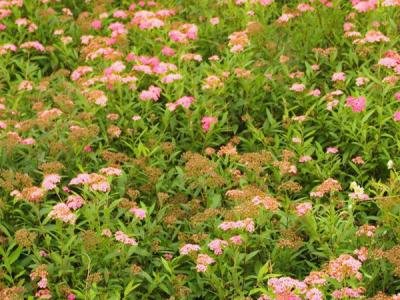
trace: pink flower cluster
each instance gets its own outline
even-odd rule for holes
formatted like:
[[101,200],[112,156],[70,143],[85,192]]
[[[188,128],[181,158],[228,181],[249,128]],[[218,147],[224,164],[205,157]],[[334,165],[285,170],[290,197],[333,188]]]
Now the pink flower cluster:
[[301,203],[297,205],[296,206],[296,214],[300,217],[306,215],[311,209],[312,211],[312,203],[308,202],[304,202],[306,203]]
[[298,300],[302,299],[293,292],[296,291],[299,293],[302,294],[306,293],[307,289],[307,285],[303,282],[289,277],[282,277],[280,278],[272,278],[268,280],[268,285],[278,297],[288,297],[286,298],[281,298],[284,299],[300,299]]
[[276,211],[278,210],[280,205],[277,201],[277,200],[272,197],[266,196],[263,197],[257,196],[252,199],[252,203],[255,205],[263,205],[263,207],[267,210],[272,211]]
[[354,9],[361,13],[363,13],[371,10],[375,10],[377,7],[378,0],[351,0],[352,4]]
[[357,39],[352,42],[355,44],[362,44],[371,43],[388,42],[391,40],[381,32],[377,30],[369,30],[365,35],[365,37],[361,39]]
[[103,176],[95,173],[87,174],[89,173],[81,173],[83,174],[78,174],[78,176],[72,179],[69,183],[69,185],[89,185],[89,186],[93,191],[97,191],[106,192],[110,191],[110,185],[106,177]]
[[168,35],[172,41],[184,44],[187,44],[189,40],[197,40],[198,38],[198,27],[194,24],[183,24],[176,30],[171,30]]
[[65,223],[74,224],[75,224],[77,217],[71,210],[69,206],[67,204],[63,203],[57,203],[53,208],[51,212],[49,213],[49,217],[52,219],[58,219]]
[[141,100],[146,101],[150,100],[157,101],[159,100],[161,93],[161,88],[152,85],[146,90],[142,91],[139,97]]
[[135,208],[131,208],[129,211],[135,215],[139,220],[141,220],[145,219],[146,215],[146,210],[139,208],[133,207]]
[[305,89],[305,85],[303,84],[298,83],[294,83],[291,87],[290,90],[292,91],[299,92],[303,92]]
[[356,255],[357,255],[358,260],[360,260],[362,262],[366,261],[368,258],[368,248],[364,247],[359,248],[361,249],[357,249],[352,252]]
[[244,229],[249,232],[254,232],[255,228],[255,225],[253,219],[249,218],[244,219],[246,220],[232,221],[227,221],[222,223],[217,227],[225,231],[236,229]]
[[110,167],[106,167],[108,168],[104,168],[100,169],[99,173],[109,176],[120,176],[122,174],[122,170],[118,168]]
[[217,123],[218,119],[216,117],[208,116],[204,116],[201,121],[202,125],[202,128],[204,132],[208,132],[210,130],[211,126],[212,125]]
[[46,190],[51,190],[55,189],[57,185],[61,180],[61,176],[57,174],[46,174],[44,177],[42,184],[42,187]]
[[361,96],[359,97],[354,97],[350,96],[346,99],[346,103],[345,106],[347,107],[351,107],[352,111],[355,112],[361,112],[365,110],[366,106],[366,98]]
[[79,66],[77,69],[72,72],[71,76],[71,80],[76,81],[83,76],[88,73],[93,72],[93,68],[89,66]]
[[167,106],[168,110],[173,111],[174,111],[180,106],[184,107],[184,108],[188,109],[190,106],[195,100],[195,98],[190,96],[184,96],[176,101],[175,103],[167,103]]
[[20,48],[23,49],[34,49],[40,52],[44,52],[45,50],[45,48],[40,42],[36,41],[29,41],[20,45]]
[[385,67],[389,69],[391,69],[395,71],[395,73],[400,74],[400,54],[392,50],[390,50],[385,53],[384,57],[379,60],[378,65],[384,66]]
[[360,299],[365,291],[365,289],[363,288],[352,288],[346,287],[341,289],[333,291],[332,294],[333,298],[338,299],[347,299],[351,298]]
[[200,246],[196,244],[186,244],[179,249],[181,255],[186,255],[190,253],[191,252],[198,252],[200,250]]
[[117,231],[114,236],[115,236],[116,241],[120,242],[126,245],[135,246],[138,244],[136,240],[133,238],[131,238],[123,232],[121,231]]
[[159,58],[155,57],[143,56],[138,56],[132,53],[127,55],[126,60],[129,62],[134,61],[135,65],[133,67],[133,71],[141,72],[149,75],[153,74],[158,75],[166,74],[168,72],[177,71],[177,66],[171,63],[161,62]]
[[347,254],[343,254],[336,259],[330,261],[328,265],[328,272],[329,276],[341,282],[345,279],[354,276],[361,281],[362,275],[359,271],[362,265],[360,261]]
[[181,74],[177,73],[171,73],[173,74],[169,74],[161,78],[161,82],[167,84],[174,82],[183,78],[183,76]]
[[213,251],[215,255],[220,255],[224,252],[223,251],[222,249],[228,246],[228,242],[227,242],[224,240],[218,239],[216,239],[212,241],[208,244],[209,249]]
[[17,190],[13,190],[10,194],[10,195],[15,197],[18,200],[26,200],[30,202],[36,203],[41,201],[45,196],[46,194],[46,190],[42,188],[35,186],[31,186],[33,187],[26,187],[21,191]]
[[338,73],[334,73],[332,76],[332,81],[336,82],[340,81],[344,81],[346,78],[345,73],[341,72],[336,72]]
[[210,264],[212,264],[216,261],[215,260],[206,254],[199,254],[196,260],[196,266],[197,272],[205,272]]
[[361,237],[361,236],[365,236],[370,238],[374,236],[375,235],[376,227],[377,226],[365,224],[361,226],[360,226],[357,232],[356,231],[356,236]]
[[66,205],[71,209],[74,210],[76,210],[82,207],[84,203],[84,201],[82,197],[78,195],[69,195],[67,199]]

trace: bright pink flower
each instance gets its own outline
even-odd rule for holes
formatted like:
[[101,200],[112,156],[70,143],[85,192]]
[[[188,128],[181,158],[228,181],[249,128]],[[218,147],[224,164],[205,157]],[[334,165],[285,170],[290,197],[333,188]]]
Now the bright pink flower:
[[217,123],[218,119],[215,117],[208,116],[204,116],[201,121],[202,125],[202,128],[204,132],[208,132],[210,130],[211,126],[212,125]]
[[361,112],[365,110],[366,108],[366,98],[361,96],[356,98],[351,96],[350,96],[346,99],[346,103],[345,106],[347,107],[351,107],[354,113],[355,112]]
[[394,121],[399,122],[400,122],[400,111],[396,111],[393,116]]
[[99,173],[109,176],[120,176],[122,174],[122,170],[118,168],[110,167],[106,167],[108,168],[104,168],[100,169]]
[[131,208],[130,211],[132,213],[140,220],[143,220],[146,216],[146,210],[139,208]]
[[76,297],[73,293],[69,293],[67,297],[67,300],[75,300],[76,298]]
[[101,29],[102,25],[102,24],[101,20],[94,20],[93,22],[92,20],[91,27],[96,30],[97,30]]

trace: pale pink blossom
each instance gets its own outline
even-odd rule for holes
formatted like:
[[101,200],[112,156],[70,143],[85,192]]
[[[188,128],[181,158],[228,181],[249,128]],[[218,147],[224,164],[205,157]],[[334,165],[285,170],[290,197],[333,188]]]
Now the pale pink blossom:
[[332,76],[332,81],[336,82],[339,81],[344,81],[346,78],[345,73],[341,72],[336,72],[338,73],[334,73]]
[[216,261],[215,260],[206,254],[199,254],[196,260],[196,266],[197,272],[205,272],[207,269],[208,265],[212,264]]
[[312,210],[312,203],[308,202],[304,202],[306,203],[301,203],[297,205],[296,206],[296,214],[300,217],[304,216],[305,215],[311,210]]
[[290,89],[292,91],[299,92],[303,92],[305,89],[305,85],[303,84],[296,83],[292,85]]
[[42,183],[42,187],[47,190],[52,190],[56,188],[58,182],[59,183],[61,180],[61,176],[57,174],[49,174],[45,175]]
[[134,208],[136,207],[132,208],[129,211],[135,215],[139,220],[143,220],[146,216],[146,210],[139,208]]
[[81,196],[77,195],[69,195],[66,203],[69,208],[73,210],[76,210],[83,206],[84,202],[83,198]]
[[196,244],[185,244],[185,245],[181,247],[179,251],[181,255],[186,255],[190,253],[191,252],[198,252],[200,250],[200,246]]
[[215,255],[221,255],[223,252],[223,248],[227,247],[229,243],[224,240],[218,239],[216,239],[212,241],[208,244],[209,249],[213,251]]
[[58,219],[64,222],[64,223],[75,224],[77,217],[74,213],[72,213],[70,209],[66,204],[62,203],[57,203],[53,208],[51,212],[49,213],[49,217],[52,219]]
[[135,246],[138,244],[136,240],[133,238],[131,238],[123,232],[121,231],[117,231],[114,236],[115,236],[116,241],[118,241],[126,245]]

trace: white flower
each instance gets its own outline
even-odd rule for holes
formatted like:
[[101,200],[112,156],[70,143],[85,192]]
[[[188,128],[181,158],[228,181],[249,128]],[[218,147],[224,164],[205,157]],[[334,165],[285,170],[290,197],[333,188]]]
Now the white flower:
[[390,159],[387,163],[387,167],[390,171],[391,168],[392,170],[394,166],[394,162],[391,160]]

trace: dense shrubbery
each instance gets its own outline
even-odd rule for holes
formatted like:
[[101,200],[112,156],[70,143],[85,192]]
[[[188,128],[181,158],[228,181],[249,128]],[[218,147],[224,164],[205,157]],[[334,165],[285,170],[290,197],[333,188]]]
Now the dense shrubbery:
[[396,0],[309,1],[237,0],[162,0],[158,1],[98,0],[1,0],[0,10],[0,299],[307,299],[400,299],[400,218],[399,152],[400,90],[400,2]]

